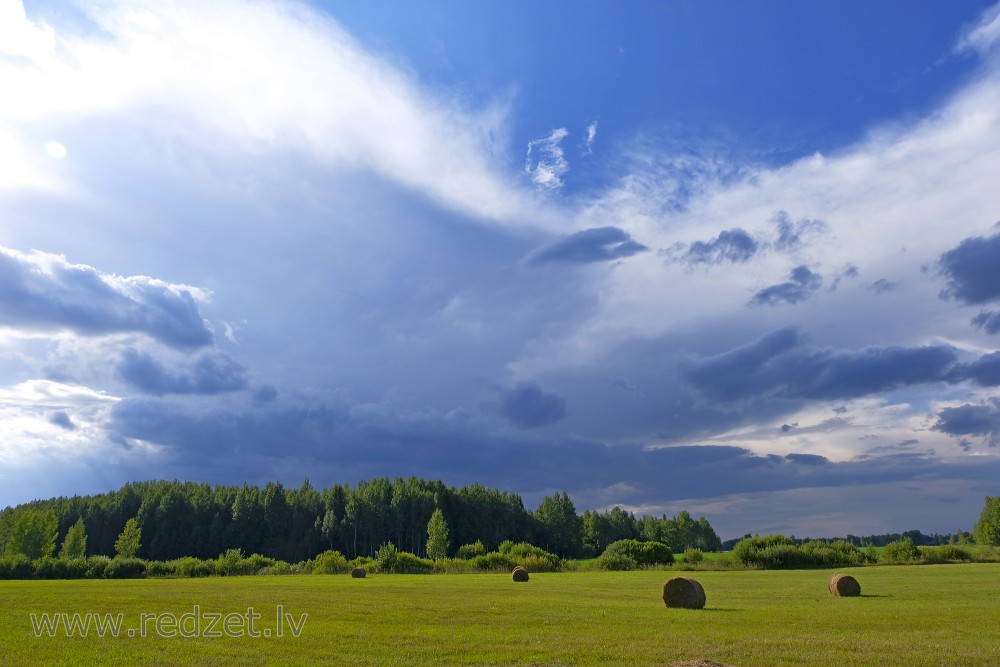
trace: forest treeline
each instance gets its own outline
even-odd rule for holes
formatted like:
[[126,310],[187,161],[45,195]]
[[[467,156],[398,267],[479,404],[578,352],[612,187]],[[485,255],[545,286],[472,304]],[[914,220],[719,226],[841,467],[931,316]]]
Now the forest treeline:
[[[916,546],[925,546],[960,545],[971,544],[974,540],[973,534],[959,529],[954,533],[943,534],[937,533],[926,534],[919,530],[910,530],[899,533],[888,533],[860,536],[849,534],[845,536],[832,538],[821,538],[821,541],[828,541],[841,540],[858,547],[883,547],[895,542],[908,539]],[[753,536],[748,533],[742,537],[724,541],[720,550],[727,551],[732,550],[738,542]],[[797,538],[791,535],[790,539],[799,546],[803,544],[814,540],[810,538]]]
[[617,507],[605,512],[578,512],[565,491],[544,498],[535,511],[528,511],[519,495],[476,484],[459,488],[413,477],[362,481],[355,486],[337,485],[318,491],[307,479],[298,489],[273,482],[263,486],[213,486],[203,483],[168,481],[132,482],[111,493],[36,501],[0,512],[0,547],[7,543],[2,533],[14,523],[19,513],[53,516],[57,527],[56,543],[62,544],[71,527],[81,519],[86,533],[86,555],[116,555],[116,544],[129,520],[133,518],[142,532],[137,557],[161,562],[184,557],[213,558],[231,548],[293,563],[307,560],[329,549],[349,556],[373,556],[381,546],[390,542],[400,549],[418,555],[427,554],[428,524],[436,508],[442,511],[450,532],[450,556],[461,546],[479,541],[490,551],[506,541],[531,543],[567,559],[600,555],[610,543],[624,539],[662,542],[678,553],[691,548],[714,552],[722,546],[719,538],[704,516],[696,520],[684,511],[673,517],[637,517]]

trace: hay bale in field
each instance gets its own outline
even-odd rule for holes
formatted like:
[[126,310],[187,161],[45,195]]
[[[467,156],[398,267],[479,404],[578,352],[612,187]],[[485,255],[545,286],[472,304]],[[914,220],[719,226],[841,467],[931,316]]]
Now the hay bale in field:
[[666,582],[663,587],[663,601],[667,607],[674,608],[700,609],[704,607],[706,602],[706,594],[701,584],[694,579],[687,577],[674,577]]
[[526,569],[522,566],[518,566],[513,569],[512,574],[512,578],[514,582],[527,582],[529,579],[529,575]]
[[366,569],[361,567],[357,567],[351,570],[351,578],[365,578],[367,573]]
[[852,576],[838,573],[833,575],[830,580],[828,586],[830,593],[835,596],[842,597],[855,597],[861,595],[861,587],[857,580]]

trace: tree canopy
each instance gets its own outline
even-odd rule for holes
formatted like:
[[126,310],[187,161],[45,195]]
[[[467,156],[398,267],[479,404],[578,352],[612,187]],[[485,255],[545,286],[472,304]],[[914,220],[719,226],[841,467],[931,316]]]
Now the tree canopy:
[[[506,541],[532,543],[565,557],[599,555],[610,542],[625,538],[662,541],[678,552],[693,544],[707,551],[717,547],[718,539],[705,519],[694,520],[684,512],[674,518],[637,517],[619,508],[579,516],[569,495],[561,491],[543,499],[534,513],[527,510],[520,495],[476,484],[454,489],[439,481],[407,478],[361,480],[356,486],[336,485],[319,491],[307,479],[297,489],[274,481],[265,485],[215,486],[199,483],[171,481],[133,482],[111,493],[36,501],[0,512],[0,545],[12,554],[51,555],[57,543],[71,547],[67,553],[79,553],[80,536],[86,554],[114,556],[128,521],[133,518],[141,538],[134,553],[140,558],[165,561],[184,557],[213,558],[232,548],[294,563],[307,560],[326,550],[336,550],[348,557],[374,556],[379,547],[391,541],[399,550],[421,555],[443,554],[452,557],[460,546],[481,542],[485,551],[493,551]],[[435,541],[430,523],[439,510],[449,539]]]

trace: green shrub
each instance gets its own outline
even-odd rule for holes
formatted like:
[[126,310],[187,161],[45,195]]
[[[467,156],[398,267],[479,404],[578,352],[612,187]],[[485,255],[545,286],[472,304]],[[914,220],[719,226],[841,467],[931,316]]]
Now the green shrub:
[[561,562],[557,559],[533,555],[519,558],[515,561],[517,565],[523,567],[531,573],[538,572],[548,572],[559,571],[562,567]]
[[912,563],[918,561],[921,556],[919,549],[916,547],[911,538],[907,537],[897,541],[887,544],[882,550],[880,561],[887,564],[903,564]]
[[408,552],[399,552],[396,557],[393,572],[403,574],[422,574],[432,572],[434,568],[434,561],[420,558],[413,554]]
[[640,557],[637,561],[641,564],[656,565],[671,565],[676,561],[673,553],[669,546],[657,541],[642,542],[640,548]]
[[279,560],[270,566],[263,569],[259,573],[263,575],[284,575],[292,573],[292,567],[289,563]]
[[140,578],[145,575],[146,567],[145,562],[140,559],[132,557],[118,557],[111,560],[105,573],[105,577],[111,579],[119,579]]
[[91,579],[98,579],[105,578],[107,570],[111,562],[109,557],[101,555],[95,555],[87,558],[87,563],[86,578]]
[[971,561],[973,557],[971,552],[967,549],[954,545],[945,545],[938,548],[936,554],[940,559],[951,561]]
[[505,554],[500,552],[493,552],[472,558],[469,562],[474,565],[477,569],[485,571],[508,571],[513,569],[517,564],[512,558]]
[[342,574],[348,572],[350,568],[346,559],[339,551],[328,551],[319,554],[312,562],[311,571],[314,574]]
[[486,554],[486,550],[481,540],[477,540],[473,543],[464,545],[459,547],[456,552],[455,558],[464,560],[468,560],[477,556],[481,556]]
[[30,579],[34,574],[34,567],[32,561],[26,556],[22,554],[18,554],[14,556],[9,556],[0,562],[0,572],[2,572],[4,579],[12,579],[19,580]]
[[10,574],[9,578],[19,580],[30,579],[34,573],[34,568],[31,560],[23,554],[19,554],[8,559]]
[[758,552],[759,566],[764,569],[803,569],[816,567],[816,563],[810,555],[794,545],[773,545]]
[[147,577],[171,577],[176,575],[176,569],[175,562],[151,561],[147,561],[145,575]]
[[228,549],[217,557],[215,564],[215,573],[221,576],[237,576],[250,574],[254,573],[240,549]]
[[267,569],[275,565],[277,561],[275,559],[254,553],[244,559],[243,568],[245,574],[258,574]]
[[88,563],[85,557],[60,559],[56,567],[59,578],[64,579],[81,579],[87,577],[88,567]]
[[639,565],[636,560],[622,553],[616,553],[610,554],[606,553],[596,559],[597,566],[602,569],[616,571],[635,570]]
[[393,571],[395,566],[399,551],[391,541],[380,546],[376,552],[375,560],[377,564],[378,571],[388,573]]
[[173,562],[177,576],[193,578],[200,577],[206,577],[215,574],[215,568],[212,561],[206,561],[193,557],[184,557]]
[[639,565],[668,565],[674,563],[674,555],[668,546],[662,543],[654,541],[643,542],[635,539],[624,539],[609,544],[601,556],[615,557],[620,556],[630,559]]
[[[519,565],[526,567],[525,562],[535,563],[538,568],[534,571],[552,571],[560,569],[560,560],[558,556],[526,542],[514,543],[508,540],[501,544],[496,553],[506,557],[514,566]],[[540,561],[545,561],[545,565],[539,565]]]
[[974,562],[1000,562],[1000,548],[993,546],[978,546],[972,551],[972,555]]
[[365,556],[357,556],[348,563],[351,569],[358,567],[362,567],[367,569],[375,563],[375,560],[369,557]]
[[802,551],[812,558],[814,566],[821,567],[859,566],[869,562],[869,557],[854,545],[846,540],[835,540],[831,542],[817,541],[805,542],[801,547]]
[[60,579],[62,578],[57,571],[58,560],[51,556],[45,556],[39,558],[32,562],[33,570],[32,577],[36,579]]
[[691,565],[695,565],[702,562],[705,558],[704,554],[700,549],[694,548],[690,548],[684,551],[683,558],[684,563]]
[[814,566],[814,562],[810,556],[802,552],[796,545],[795,541],[785,535],[769,535],[745,538],[741,540],[734,546],[732,555],[735,561],[744,567],[766,569],[785,569]]

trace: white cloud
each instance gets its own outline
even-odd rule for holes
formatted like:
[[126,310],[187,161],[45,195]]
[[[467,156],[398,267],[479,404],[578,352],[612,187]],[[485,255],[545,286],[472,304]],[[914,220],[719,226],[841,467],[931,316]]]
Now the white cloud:
[[[864,140],[829,157],[819,154],[776,168],[719,164],[719,159],[682,158],[679,164],[658,154],[655,147],[643,143],[636,152],[632,167],[612,188],[596,196],[577,219],[580,224],[611,219],[638,241],[656,250],[713,239],[723,230],[738,228],[763,241],[776,237],[775,214],[782,209],[793,219],[822,219],[829,231],[793,253],[765,252],[737,268],[707,267],[697,269],[666,263],[652,251],[606,272],[600,292],[600,308],[567,338],[548,340],[511,365],[522,375],[590,362],[596,355],[635,336],[654,337],[725,321],[744,330],[748,340],[788,323],[788,316],[807,322],[818,343],[850,348],[880,342],[919,344],[937,339],[966,340],[977,336],[968,326],[969,315],[936,298],[941,286],[924,268],[966,237],[986,233],[998,218],[1000,195],[993,175],[1000,172],[1000,71],[988,70],[979,80],[953,98],[935,114],[912,125],[883,127]],[[761,288],[781,281],[799,264],[831,280],[853,264],[868,283],[882,277],[902,284],[889,299],[847,281],[799,306],[795,313],[747,312],[746,301]],[[679,204],[678,192],[686,192],[687,199]]]
[[[58,47],[54,49],[16,47],[30,53],[29,62],[0,60],[0,87],[7,92],[0,113],[0,139],[4,124],[77,126],[86,120],[114,115],[125,123],[154,129],[159,135],[179,137],[205,150],[259,153],[290,148],[331,164],[376,171],[451,208],[487,220],[525,224],[525,210],[537,220],[545,220],[544,207],[528,205],[533,195],[506,182],[507,178],[494,164],[506,138],[506,103],[501,96],[475,110],[423,92],[405,76],[362,50],[335,22],[297,4],[260,2],[111,2],[80,5],[100,31],[40,28]],[[7,13],[24,14],[19,2]],[[20,20],[19,34],[28,30]]]
[[587,125],[585,132],[585,142],[583,151],[584,155],[591,155],[593,152],[593,145],[596,138],[598,126],[598,122],[596,120]]
[[57,141],[50,141],[45,144],[44,148],[47,154],[56,159],[64,159],[67,155],[68,151],[64,144]]
[[103,428],[111,408],[119,398],[86,387],[45,380],[31,380],[7,387],[0,387],[0,461],[7,464],[22,463],[44,457],[72,458],[91,453],[95,444],[104,442]]
[[966,33],[959,42],[958,50],[974,50],[984,54],[990,51],[1000,40],[1000,3],[985,10],[978,24]]
[[55,43],[53,29],[45,24],[36,24],[27,19],[21,0],[0,0],[0,53],[5,53],[11,56],[25,56],[31,58],[41,57],[49,54],[53,51]]
[[549,190],[559,189],[563,184],[563,177],[570,169],[560,142],[568,136],[568,131],[564,128],[553,129],[546,137],[530,141],[528,145],[524,168],[525,172],[538,187]]

